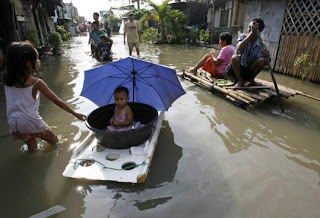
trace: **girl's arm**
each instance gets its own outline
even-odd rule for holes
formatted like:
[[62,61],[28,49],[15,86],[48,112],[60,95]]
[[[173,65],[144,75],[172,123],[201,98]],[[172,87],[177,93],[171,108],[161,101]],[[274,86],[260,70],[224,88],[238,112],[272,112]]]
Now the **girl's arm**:
[[211,49],[210,52],[211,55],[214,63],[216,63],[214,64],[218,66],[221,65],[222,61],[221,60],[216,58],[215,56],[214,58],[214,55],[216,51],[215,49]]
[[86,118],[86,116],[82,114],[78,113],[73,110],[62,100],[50,89],[44,81],[41,80],[33,87],[38,90],[45,96],[53,102],[58,106],[64,110],[68,112],[76,117],[80,120],[84,121]]
[[110,125],[114,126],[114,117],[113,115],[109,121]]

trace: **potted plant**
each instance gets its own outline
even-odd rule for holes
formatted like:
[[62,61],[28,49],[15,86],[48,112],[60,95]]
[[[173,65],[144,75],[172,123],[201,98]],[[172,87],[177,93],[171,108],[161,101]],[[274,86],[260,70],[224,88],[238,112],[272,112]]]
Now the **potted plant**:
[[45,54],[46,53],[50,52],[51,48],[48,41],[48,38],[45,38],[44,41],[42,48],[42,50]]
[[27,32],[27,38],[30,42],[35,48],[38,48],[39,42],[39,38],[38,33],[36,29],[28,29]]
[[61,54],[61,48],[60,48],[62,44],[62,40],[61,36],[58,32],[52,31],[49,33],[48,40],[49,44],[53,47],[53,53],[59,55]]

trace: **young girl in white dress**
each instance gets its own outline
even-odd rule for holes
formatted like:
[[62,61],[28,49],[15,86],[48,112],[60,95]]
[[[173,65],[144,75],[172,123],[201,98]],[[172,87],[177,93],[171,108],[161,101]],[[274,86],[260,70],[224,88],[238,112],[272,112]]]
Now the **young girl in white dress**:
[[7,53],[7,72],[4,76],[7,114],[8,123],[13,139],[22,139],[28,146],[28,151],[36,151],[38,142],[36,138],[40,138],[50,143],[58,143],[58,138],[57,137],[43,120],[39,114],[40,93],[41,93],[61,108],[83,121],[87,118],[83,115],[74,111],[51,90],[44,81],[38,78],[34,74],[34,72],[38,71],[40,67],[39,55],[36,49],[28,42],[13,42],[8,46]]

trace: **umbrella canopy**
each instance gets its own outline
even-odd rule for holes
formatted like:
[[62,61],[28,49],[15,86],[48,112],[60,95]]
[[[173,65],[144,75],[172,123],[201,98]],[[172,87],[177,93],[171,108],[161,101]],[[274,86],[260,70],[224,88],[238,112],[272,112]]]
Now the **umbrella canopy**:
[[114,96],[113,98],[114,90],[119,86],[123,86],[129,88],[130,101],[144,103],[152,106],[159,111],[163,111],[167,110],[175,100],[185,93],[177,77],[175,70],[164,66],[141,60],[130,57],[117,61],[92,69],[85,71],[84,85],[80,95],[86,97],[100,107],[105,105],[114,103]]

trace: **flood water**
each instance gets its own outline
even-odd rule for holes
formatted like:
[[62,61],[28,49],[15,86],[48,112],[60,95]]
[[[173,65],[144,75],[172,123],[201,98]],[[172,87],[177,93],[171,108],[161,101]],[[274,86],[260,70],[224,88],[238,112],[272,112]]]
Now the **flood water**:
[[[286,113],[280,113],[277,100],[269,100],[262,104],[243,110],[236,106],[185,80],[180,80],[187,93],[176,101],[166,114],[146,184],[121,184],[113,182],[96,182],[66,178],[61,175],[72,154],[72,150],[90,133],[84,123],[62,110],[42,96],[40,110],[42,117],[60,138],[60,143],[54,147],[40,141],[41,150],[32,154],[20,151],[23,141],[15,141],[10,137],[5,114],[5,100],[2,86],[0,93],[0,142],[1,146],[0,159],[1,217],[28,217],[46,210],[59,204],[66,209],[53,217],[215,217],[219,218],[294,217],[315,218],[320,216],[320,102],[299,95],[283,101]],[[90,55],[87,37],[75,37],[64,48],[65,54],[60,57],[48,56],[41,56],[42,66],[40,76],[54,92],[78,111],[87,114],[97,107],[88,100],[79,96],[83,80],[83,71],[99,65]],[[194,65],[210,49],[183,45],[157,45],[142,44],[141,49],[141,57],[150,61],[173,67],[180,71]],[[305,83],[293,78],[276,75],[278,83],[306,92],[320,98],[320,85]],[[115,36],[113,50],[117,59],[128,56],[128,48],[123,45],[123,35]],[[263,72],[257,77],[270,80],[270,74]]]

